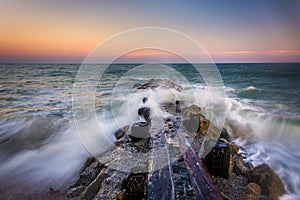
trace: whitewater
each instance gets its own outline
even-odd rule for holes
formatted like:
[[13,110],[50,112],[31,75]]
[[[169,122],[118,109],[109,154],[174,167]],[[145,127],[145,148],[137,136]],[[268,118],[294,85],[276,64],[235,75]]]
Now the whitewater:
[[62,191],[68,188],[80,171],[87,158],[91,156],[89,146],[96,146],[96,152],[100,154],[108,149],[115,141],[114,130],[138,120],[137,111],[143,97],[147,96],[149,100],[147,104],[153,112],[153,118],[162,119],[167,115],[158,105],[163,102],[173,102],[177,100],[185,101],[185,105],[196,104],[203,108],[206,117],[214,120],[216,116],[225,116],[224,125],[230,133],[236,143],[242,146],[241,153],[245,154],[247,160],[257,165],[264,162],[269,164],[282,179],[288,193],[282,199],[296,199],[300,197],[300,145],[300,65],[296,64],[221,64],[217,65],[223,80],[225,97],[220,107],[219,102],[211,98],[211,92],[199,74],[189,64],[169,64],[176,76],[172,81],[182,87],[182,91],[161,89],[142,91],[137,91],[131,86],[135,83],[146,81],[147,78],[122,78],[138,65],[133,64],[113,65],[106,71],[95,92],[96,99],[95,103],[97,122],[101,128],[102,136],[94,135],[90,125],[92,119],[87,118],[85,123],[87,139],[83,142],[76,128],[73,117],[72,102],[73,83],[80,65],[34,65],[30,64],[0,65],[0,178],[1,182],[0,193],[8,195],[14,193],[46,191],[52,188]]

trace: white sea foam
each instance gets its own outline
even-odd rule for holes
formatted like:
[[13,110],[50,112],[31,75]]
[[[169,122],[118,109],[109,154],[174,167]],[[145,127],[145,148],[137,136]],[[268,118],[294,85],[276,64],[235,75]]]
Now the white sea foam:
[[[300,196],[300,171],[299,160],[300,150],[299,146],[300,136],[300,123],[299,118],[285,118],[284,114],[278,116],[278,111],[273,113],[272,110],[266,110],[259,106],[260,104],[266,102],[255,101],[248,99],[241,99],[228,97],[224,99],[223,109],[215,110],[212,103],[208,98],[207,90],[203,86],[196,89],[196,98],[198,103],[209,113],[209,109],[211,109],[215,112],[226,112],[225,126],[233,137],[236,138],[235,142],[240,145],[246,148],[247,161],[251,161],[256,165],[263,163],[268,163],[282,179],[288,192],[289,193],[281,198],[284,199],[293,199]],[[255,90],[258,88],[251,86],[246,89],[249,90]]]
[[[18,138],[19,131],[27,131],[28,137],[32,137],[34,132],[38,132],[45,127],[45,133],[56,132],[51,136],[47,136],[47,140],[37,140],[37,148],[28,148],[9,151],[1,154],[0,177],[19,177],[21,182],[25,180],[32,184],[38,184],[47,187],[66,187],[73,181],[89,154],[84,147],[89,151],[100,154],[112,146],[115,139],[113,135],[115,130],[138,120],[137,111],[140,106],[150,106],[152,113],[152,118],[161,119],[169,115],[159,105],[168,101],[173,103],[177,100],[185,100],[185,105],[196,104],[202,108],[205,115],[214,123],[218,124],[219,118],[225,113],[225,126],[234,138],[240,138],[235,141],[247,149],[248,155],[247,159],[256,165],[266,161],[284,181],[288,194],[283,198],[288,199],[296,195],[300,195],[299,180],[300,169],[298,165],[300,149],[299,151],[300,132],[299,121],[295,120],[289,120],[273,114],[255,105],[255,102],[227,97],[221,101],[217,98],[212,99],[211,91],[205,86],[193,87],[189,85],[183,85],[184,89],[182,92],[172,89],[166,90],[162,89],[134,91],[131,87],[126,96],[122,91],[113,93],[113,98],[106,97],[103,106],[108,108],[101,111],[97,117],[98,128],[91,130],[92,119],[87,119],[82,126],[81,138],[78,137],[73,121],[68,121],[66,125],[54,124],[50,127],[35,119],[30,120],[24,119],[16,121],[7,122],[0,127],[1,140],[8,134],[5,130],[10,130],[10,135],[16,135],[16,140],[24,140],[24,136]],[[144,97],[148,98],[146,104],[141,103]],[[37,123],[42,123],[40,126],[32,125]],[[233,91],[229,87],[228,92]],[[47,119],[47,124],[51,122]],[[218,93],[213,95],[217,97]]]
[[48,189],[52,187],[57,189],[66,188],[72,181],[89,155],[81,144],[73,126],[69,123],[63,125],[59,120],[51,118],[42,121],[38,118],[20,121],[10,122],[15,128],[0,127],[4,135],[14,132],[14,134],[9,136],[10,140],[6,141],[7,145],[2,145],[0,171],[0,180],[7,180],[6,185],[2,185],[2,187],[8,187],[12,184],[17,184],[24,187],[23,189],[30,186],[38,190]]
[[246,90],[257,90],[257,88],[251,85],[252,86],[247,87]]

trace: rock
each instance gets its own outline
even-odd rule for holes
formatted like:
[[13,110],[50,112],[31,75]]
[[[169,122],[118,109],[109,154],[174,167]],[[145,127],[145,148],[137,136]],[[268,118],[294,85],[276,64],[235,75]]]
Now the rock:
[[201,114],[201,108],[197,105],[193,104],[187,107],[182,109],[182,113],[183,115],[186,111],[191,112],[197,114]]
[[[125,190],[122,189],[122,182],[126,179],[127,179],[130,173],[120,170],[112,169],[112,167],[108,167],[100,173],[103,174],[107,174],[107,178],[105,178],[101,181],[99,185],[100,187],[95,197],[93,197],[93,200],[106,200],[121,199],[125,200],[123,196],[123,194]],[[123,165],[126,165],[126,163],[123,163]],[[129,166],[124,166],[126,167],[128,167]]]
[[122,191],[118,191],[116,194],[116,200],[123,200],[124,198],[123,192]]
[[247,176],[247,175],[251,169],[252,168],[247,167],[244,162],[243,157],[244,156],[238,155],[240,156],[235,156],[234,161],[233,171],[238,175]]
[[85,200],[90,200],[94,198],[97,194],[101,186],[102,181],[109,176],[107,175],[109,174],[104,173],[100,173],[94,181],[87,187],[86,187],[85,191],[81,194],[80,199]]
[[151,120],[150,115],[150,107],[142,107],[138,109],[138,115],[143,118],[148,122],[152,121]]
[[229,200],[229,197],[222,192],[221,191],[221,195],[224,200]]
[[221,177],[218,177],[212,176],[214,182],[221,193],[223,198],[223,199],[230,200],[246,200],[250,199],[246,196],[250,193],[252,194],[252,192],[247,188],[248,182],[247,178],[242,176],[238,176],[234,174],[233,174],[227,179],[225,179]]
[[171,117],[170,119],[169,117],[165,119],[165,123],[173,121],[171,119]]
[[117,130],[114,134],[117,140],[118,139],[119,139],[123,137],[129,129],[129,125],[126,125],[128,126],[124,126],[123,128]]
[[89,157],[86,161],[84,165],[81,170],[81,173],[88,167],[97,160],[93,157]]
[[283,184],[281,180],[275,172],[266,164],[263,164],[256,167],[252,170],[249,173],[248,178],[250,182],[253,182],[257,184],[261,187],[261,194],[272,198],[277,199],[281,196],[286,192]]
[[135,143],[134,143],[136,146],[138,150],[138,152],[142,152],[144,153],[149,151],[149,138],[142,138],[142,139],[138,141]]
[[251,192],[252,193],[247,194],[248,198],[252,199],[257,197],[260,196],[261,192],[261,189],[259,185],[255,183],[252,182],[248,184],[247,187]]
[[273,200],[275,199],[270,197],[264,196],[259,196],[255,198],[250,199],[253,200]]
[[146,103],[148,100],[147,96],[146,98],[145,96],[142,100],[143,103]]
[[134,199],[145,199],[146,197],[146,185],[147,173],[135,172],[131,172],[131,173],[128,178],[123,181],[122,186],[123,190],[125,190],[125,191],[122,196],[123,199],[129,199],[127,200]]
[[[180,109],[180,101],[170,104],[164,103],[165,110],[170,110],[160,129],[158,122],[153,123],[153,129],[151,126],[150,107],[141,107],[137,113],[147,121],[134,123],[130,129],[126,126],[116,131],[115,136],[117,140],[111,154],[104,155],[101,161],[109,166],[113,166],[114,162],[119,166],[128,167],[123,172],[100,165],[98,161],[92,158],[88,159],[80,176],[68,193],[68,198],[95,199],[115,199],[119,200],[136,199],[223,199],[264,199],[275,199],[279,194],[274,195],[278,186],[274,183],[274,175],[269,175],[268,169],[264,171],[253,167],[252,163],[245,163],[242,156],[237,156],[240,146],[229,142],[230,137],[226,129],[221,130],[203,116],[200,107],[193,105],[187,108]],[[210,150],[213,145],[213,149],[202,160],[199,156],[199,146],[205,149],[206,143]],[[192,140],[184,154],[180,149],[186,145],[186,139]],[[211,130],[206,141],[196,139],[208,133],[208,126]],[[135,157],[139,153],[143,153],[146,159],[141,162]],[[187,137],[180,133],[185,133],[185,129],[191,131],[194,138]],[[133,169],[128,163],[132,157],[137,163]],[[182,123],[181,118],[186,128],[179,127]],[[181,111],[183,115],[174,114]],[[148,87],[156,87],[149,83]],[[122,152],[125,152],[128,156],[123,156]],[[147,174],[143,169],[148,169]],[[149,132],[151,128],[151,139]],[[211,133],[215,135],[210,138]],[[147,101],[143,99],[144,104]]]
[[154,89],[158,88],[165,89],[172,89],[172,88],[180,92],[181,90],[182,92],[182,87],[179,85],[177,85],[173,82],[169,80],[165,79],[150,79],[150,80],[142,84],[136,84],[133,86],[137,89]]
[[223,138],[227,140],[227,141],[231,141],[229,140],[231,139],[229,134],[226,128],[223,128],[220,135],[220,138]]
[[249,170],[252,170],[254,167],[252,163],[250,162],[246,162],[245,165]]
[[83,191],[84,191],[86,187],[84,186],[80,186],[78,187],[69,189],[67,193],[67,197],[70,198],[79,197]]
[[210,125],[210,121],[205,118],[201,113],[200,116],[200,124],[198,132],[203,135],[206,135],[208,133],[208,129]]
[[181,113],[181,110],[180,101],[177,100],[175,103],[175,112],[177,113]]
[[59,192],[59,191],[51,187],[49,188],[50,194],[54,194]]
[[209,171],[213,174],[224,178],[228,178],[232,173],[233,167],[233,156],[238,152],[239,148],[237,145],[228,143],[221,140],[218,140],[217,142],[211,151],[205,156],[204,160],[207,167]]
[[150,136],[149,132],[150,128],[150,124],[146,122],[136,122],[138,123],[134,123],[131,128],[131,133],[129,134],[129,138],[130,136],[132,142],[136,142],[142,139],[143,138],[148,138]]
[[100,172],[105,166],[102,164],[98,162],[99,161],[92,157],[90,158],[88,158],[79,176],[75,182],[70,186],[70,188],[67,193],[67,197],[70,198],[79,197],[91,183],[97,179],[97,177]]
[[232,155],[236,155],[237,154],[239,150],[239,146],[233,143],[229,143],[230,148],[231,152]]
[[225,143],[229,143],[229,141],[223,138],[219,138],[218,140]]
[[234,161],[233,170],[235,174],[248,177],[248,173],[253,169],[253,164],[250,162],[245,162],[243,159],[245,158],[241,155],[237,155],[234,157]]
[[[86,164],[84,165],[86,166],[80,174],[76,181],[75,182],[70,188],[74,188],[80,186],[87,186],[95,179],[102,169],[103,169],[104,165],[100,164],[96,159],[93,159],[93,162],[88,165]],[[91,162],[91,159],[88,159],[86,163],[90,162]]]
[[182,114],[183,124],[186,130],[190,133],[192,137],[194,137],[198,139],[201,136],[199,135],[204,135],[204,136],[208,133],[208,129],[210,125],[210,121],[205,118],[201,113],[201,109],[199,106],[195,105],[192,105],[188,107],[183,109],[182,110]]
[[183,124],[185,128],[189,133],[194,134],[192,133],[197,133],[199,129],[200,123],[200,113],[201,109],[199,106],[195,105],[192,105],[188,107],[183,109],[182,112],[182,114]]

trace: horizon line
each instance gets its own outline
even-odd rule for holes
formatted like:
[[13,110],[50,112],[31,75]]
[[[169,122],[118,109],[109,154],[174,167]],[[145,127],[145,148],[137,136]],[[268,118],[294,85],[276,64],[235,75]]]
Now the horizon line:
[[289,63],[294,64],[300,64],[300,61],[288,61],[278,62],[274,61],[258,62],[249,61],[245,62],[229,62],[225,61],[227,62],[223,62],[205,63],[201,63],[195,62],[191,63],[185,62],[163,62],[151,63],[133,62],[124,62],[106,63],[89,63],[71,62],[0,62],[0,64],[48,64],[52,65],[59,64],[89,64],[93,65],[100,64],[291,64]]

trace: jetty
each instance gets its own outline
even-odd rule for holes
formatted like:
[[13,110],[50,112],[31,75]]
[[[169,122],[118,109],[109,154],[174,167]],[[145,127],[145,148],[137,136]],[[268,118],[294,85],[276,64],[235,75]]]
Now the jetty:
[[[185,106],[181,101],[160,104],[161,109],[169,114],[162,120],[152,119],[152,109],[146,106],[139,107],[137,115],[143,120],[116,130],[115,135],[117,140],[112,148],[98,157],[92,157],[88,159],[77,179],[70,187],[66,198],[87,200],[98,199],[112,199],[121,200],[144,199],[158,200],[163,199],[204,199],[210,200],[233,199],[277,199],[286,192],[280,179],[266,163],[255,167],[250,163],[245,162],[243,155],[239,154],[240,147],[233,142],[227,130],[223,127],[219,138],[214,142],[210,152],[204,157],[200,157],[200,150],[209,128],[214,125],[202,114],[200,106],[194,105]],[[140,89],[154,89],[160,86],[161,80],[151,80],[147,83],[134,86]],[[164,82],[164,88],[170,85],[178,90],[183,89],[174,83]],[[148,97],[144,97],[141,101],[145,103]]]

